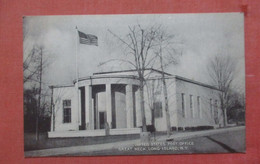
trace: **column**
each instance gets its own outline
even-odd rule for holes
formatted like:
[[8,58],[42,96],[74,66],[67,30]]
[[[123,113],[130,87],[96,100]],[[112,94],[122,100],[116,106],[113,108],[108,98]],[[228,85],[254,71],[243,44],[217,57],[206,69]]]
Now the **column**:
[[112,128],[112,95],[111,88],[111,84],[106,84],[106,106],[107,118],[107,122],[110,128]]
[[92,86],[88,85],[90,86],[85,86],[85,111],[86,109],[85,114],[85,116],[87,127],[86,126],[87,130],[91,129],[89,130],[94,130],[94,121],[92,103]]
[[135,98],[136,104],[135,102],[136,106],[136,127],[138,127],[142,126],[141,116],[141,112],[140,99],[140,90],[139,87],[135,94],[136,100]]
[[94,129],[100,129],[99,120],[99,112],[98,105],[99,107],[98,102],[99,102],[98,97],[98,93],[95,93],[94,96],[95,97],[94,100],[94,118],[95,116],[94,121]]
[[51,88],[51,131],[54,131],[55,127],[54,129],[53,123],[56,121],[54,121],[54,117],[55,113],[53,112],[55,112],[53,100],[53,87],[49,87]]
[[53,116],[55,111],[54,110],[52,105],[52,109],[51,120],[51,130],[53,133],[54,129],[53,125],[54,119],[54,117]]
[[134,122],[133,115],[133,86],[131,85],[127,85],[126,88],[126,107],[127,123],[127,128],[133,128],[134,123],[133,120]]
[[78,87],[77,91],[78,97],[78,101],[77,99],[78,103],[78,126],[80,127],[82,125],[81,120],[81,91]]

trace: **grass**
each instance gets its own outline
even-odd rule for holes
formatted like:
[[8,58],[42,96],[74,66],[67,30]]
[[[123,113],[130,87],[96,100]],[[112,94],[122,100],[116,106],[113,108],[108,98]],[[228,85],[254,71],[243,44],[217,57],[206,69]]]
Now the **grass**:
[[38,142],[35,138],[35,133],[24,133],[24,149],[25,151],[34,150],[46,149],[50,148],[65,147],[74,146],[91,145],[107,143],[130,140],[141,138],[139,134],[129,135],[106,136],[92,137],[83,137],[63,138],[49,138],[47,137],[47,133],[40,133]]
[[[38,142],[35,138],[35,133],[24,133],[24,151],[37,150],[53,148],[64,147],[76,146],[91,145],[101,144],[122,141],[138,139],[140,138],[140,134],[124,135],[107,136],[89,137],[83,137],[63,138],[48,138],[47,136],[47,132],[43,133],[40,133]],[[164,135],[166,135],[166,132],[156,132],[156,137]],[[182,131],[174,132],[172,133],[192,132],[189,130],[185,130],[187,131]],[[152,134],[152,138],[154,137]]]

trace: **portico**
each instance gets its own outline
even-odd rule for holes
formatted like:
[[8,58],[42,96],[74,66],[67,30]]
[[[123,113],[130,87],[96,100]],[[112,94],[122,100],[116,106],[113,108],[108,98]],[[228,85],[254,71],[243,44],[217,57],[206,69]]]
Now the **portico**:
[[[56,123],[55,128],[55,132],[52,125],[52,130],[49,134],[49,137],[73,136],[72,132],[76,130],[79,135],[89,136],[112,135],[125,134],[129,133],[130,134],[140,133],[141,129],[137,127],[137,113],[138,108],[136,96],[140,95],[139,94],[139,82],[135,76],[123,76],[118,75],[116,76],[96,76],[88,77],[83,79],[79,79],[78,85],[76,81],[73,88],[78,92],[78,98],[73,97],[71,100],[74,107],[75,108],[71,108],[71,121],[66,125],[73,124],[72,128],[68,129],[59,128],[59,127]],[[53,119],[58,119],[53,117],[52,118],[52,122],[54,121]],[[109,130],[109,134],[104,131]],[[66,97],[62,99],[67,99]],[[77,99],[79,100],[77,103]]]

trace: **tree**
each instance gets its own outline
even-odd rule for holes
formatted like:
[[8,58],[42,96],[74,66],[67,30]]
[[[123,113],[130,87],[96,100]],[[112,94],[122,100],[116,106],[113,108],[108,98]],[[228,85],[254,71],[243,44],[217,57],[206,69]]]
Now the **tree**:
[[23,94],[24,96],[24,102],[23,100],[24,106],[24,125],[25,123],[24,130],[26,132],[33,132],[31,131],[35,130],[35,124],[30,123],[32,122],[35,122],[36,115],[35,110],[37,107],[37,100],[35,96],[35,95],[37,92],[35,87],[30,88],[32,89],[25,89]]
[[[48,66],[50,63],[50,59],[48,55],[45,50],[46,50],[43,45],[35,41],[38,39],[34,37],[32,37],[28,20],[25,16],[22,22],[24,22],[23,27],[23,41],[24,45],[23,50],[23,74],[24,90],[24,94],[30,90],[30,95],[32,99],[37,100],[36,107],[34,103],[34,108],[30,108],[30,110],[34,110],[33,113],[35,118],[31,118],[31,120],[35,120],[36,141],[39,137],[39,118],[45,118],[47,113],[46,109],[50,108],[49,107],[49,103],[46,99],[49,93],[48,94],[49,91],[45,81],[43,77],[45,70]],[[24,98],[24,103],[28,103]]]
[[209,76],[211,80],[213,85],[217,87],[221,92],[219,92],[218,96],[220,100],[220,106],[223,116],[223,123],[225,128],[227,124],[227,111],[226,111],[231,99],[231,91],[232,83],[235,77],[235,73],[236,65],[234,61],[228,56],[221,55],[223,56],[215,56],[214,59],[209,62],[208,69]]
[[[146,119],[144,109],[144,86],[147,85],[146,80],[149,79],[149,73],[145,75],[145,70],[151,69],[160,69],[161,71],[165,106],[166,115],[167,131],[169,137],[171,129],[170,121],[170,117],[168,105],[168,99],[167,88],[164,71],[167,66],[177,63],[177,55],[181,54],[175,50],[173,40],[174,36],[169,34],[159,25],[155,25],[147,28],[143,28],[139,25],[135,25],[137,26],[129,27],[129,32],[125,39],[122,38],[110,31],[109,32],[121,42],[125,47],[125,51],[126,57],[130,56],[130,58],[120,59],[113,59],[109,61],[118,60],[122,62],[128,63],[133,69],[137,71],[138,77],[140,81],[140,96],[142,123],[143,131],[147,131],[146,126]],[[154,123],[154,109],[153,104],[154,98],[154,94],[152,91],[150,94],[150,99],[149,106],[152,113],[152,123]],[[159,68],[155,67],[159,65]],[[154,89],[151,86],[150,89]]]
[[146,81],[146,85],[145,85],[147,89],[148,103],[149,109],[150,107],[151,117],[151,124],[154,125],[155,125],[155,104],[158,98],[159,97],[157,96],[161,94],[160,90],[161,92],[161,87],[159,86],[161,86],[158,80],[152,79],[153,80]]
[[48,93],[48,90],[42,85],[44,84],[43,79],[43,73],[44,69],[48,66],[49,62],[48,60],[43,58],[43,47],[41,46],[34,45],[27,55],[27,57],[25,53],[23,65],[23,76],[24,88],[37,90],[34,93],[33,91],[35,99],[37,99],[37,105],[35,109],[35,124],[36,140],[40,139],[39,138],[39,118],[42,113],[44,113],[44,109],[46,108],[48,102],[46,100],[45,102],[45,97]]
[[33,47],[23,62],[23,80],[24,84],[33,79],[33,78],[36,74],[39,68],[37,68],[39,67],[34,65],[34,64],[37,59],[35,53],[36,55],[36,47]]
[[232,90],[230,94],[230,98],[229,103],[227,106],[227,122],[235,123],[237,124],[241,123],[244,123],[245,119],[245,106],[244,93],[243,93],[236,91]]
[[141,115],[142,119],[142,128],[143,132],[147,132],[144,102],[144,89],[146,77],[145,76],[145,70],[147,70],[147,68],[151,68],[155,62],[156,54],[152,53],[152,49],[157,46],[155,42],[156,38],[159,28],[158,26],[154,26],[146,28],[142,28],[141,25],[137,25],[132,27],[129,26],[129,33],[127,34],[125,39],[122,38],[111,31],[109,29],[109,32],[121,42],[124,46],[126,53],[129,57],[128,59],[121,59],[120,61],[124,62],[130,65],[133,69],[137,71],[137,75],[140,82],[140,87],[139,85],[140,93]]
[[174,46],[175,45],[173,41],[174,35],[167,34],[165,31],[166,30],[159,30],[161,31],[157,34],[156,41],[158,43],[158,47],[159,48],[155,49],[155,53],[159,60],[159,62],[162,78],[163,90],[165,106],[166,119],[167,129],[167,134],[168,138],[170,136],[171,128],[170,117],[169,110],[169,106],[168,97],[166,80],[165,73],[165,68],[170,65],[173,64],[177,64],[178,62],[178,56],[182,54],[176,50]]

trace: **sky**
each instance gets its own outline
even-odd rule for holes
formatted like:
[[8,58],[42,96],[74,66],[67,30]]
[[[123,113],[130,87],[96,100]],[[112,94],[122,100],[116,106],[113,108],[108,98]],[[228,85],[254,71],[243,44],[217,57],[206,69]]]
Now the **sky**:
[[[113,59],[124,58],[122,47],[116,39],[108,30],[123,38],[124,38],[129,31],[129,27],[139,24],[143,27],[148,27],[157,24],[162,25],[167,32],[174,35],[176,40],[180,45],[179,47],[183,52],[177,65],[172,65],[167,68],[166,72],[209,84],[209,77],[207,73],[207,66],[210,59],[217,55],[229,55],[237,64],[237,72],[235,82],[244,87],[245,68],[244,63],[244,23],[243,14],[239,13],[212,13],[208,14],[162,14],[118,15],[89,15],[57,16],[32,16],[24,17],[23,25],[24,27],[24,57],[25,59],[33,44],[41,45],[44,49],[44,59],[49,61],[49,65],[44,71],[45,84],[54,85],[71,84],[76,75],[76,53],[78,57],[79,77],[89,76],[96,72],[105,71],[129,69],[129,66],[112,63],[99,67],[100,63]],[[98,36],[98,46],[94,46],[78,44],[76,27],[82,32]]]

